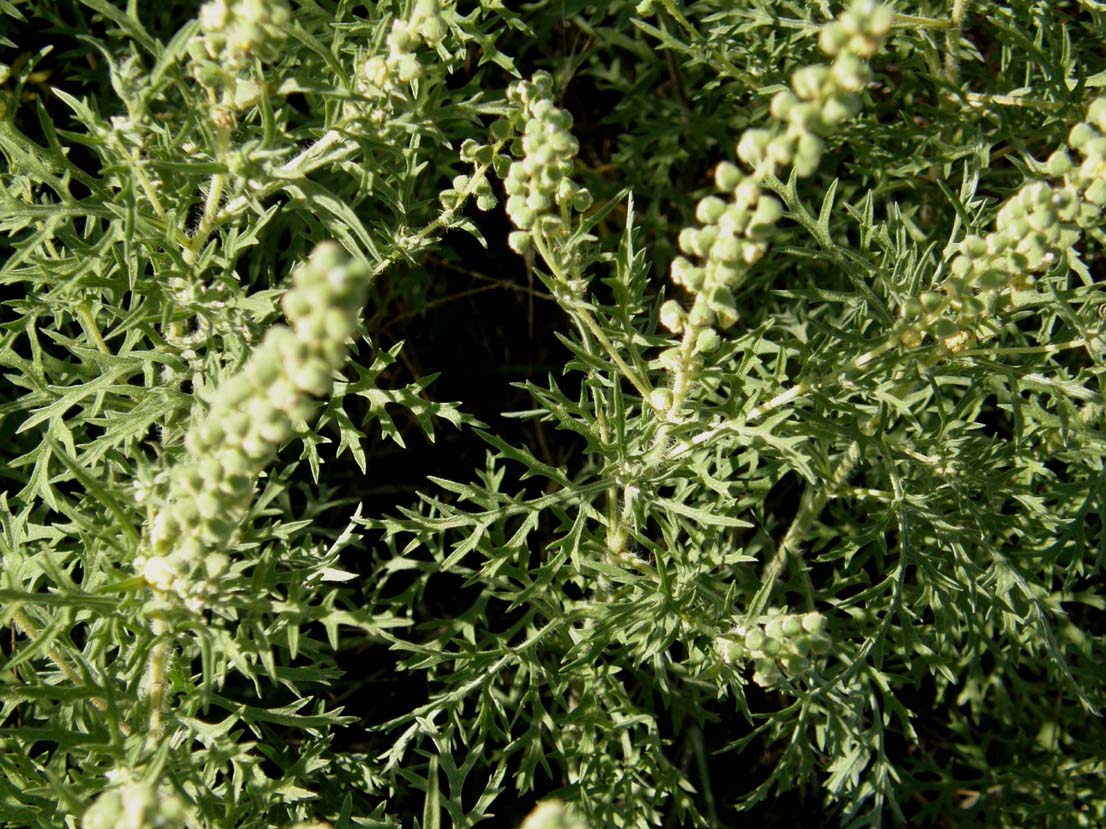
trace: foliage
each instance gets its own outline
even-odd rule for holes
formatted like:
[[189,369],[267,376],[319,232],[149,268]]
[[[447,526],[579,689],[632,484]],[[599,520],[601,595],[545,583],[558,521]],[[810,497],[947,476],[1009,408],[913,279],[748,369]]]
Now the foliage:
[[1102,290],[1106,161],[1106,18],[1098,3],[805,4],[789,0],[499,3],[438,0],[213,0],[209,3],[0,0],[0,228],[4,241],[0,326],[0,626],[0,825],[14,827],[564,827],[788,825],[1093,826],[1106,822],[1104,770],[1106,495],[1106,296]]

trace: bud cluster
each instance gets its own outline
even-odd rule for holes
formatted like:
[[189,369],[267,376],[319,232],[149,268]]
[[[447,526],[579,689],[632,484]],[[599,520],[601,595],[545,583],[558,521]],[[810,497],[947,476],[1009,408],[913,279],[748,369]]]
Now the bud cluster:
[[82,829],[176,829],[185,825],[186,817],[183,802],[175,795],[166,796],[145,783],[136,781],[111,788],[103,792],[84,813],[81,823]]
[[438,48],[445,39],[449,30],[441,0],[418,0],[409,19],[394,19],[387,40],[387,52],[386,56],[374,55],[365,61],[356,79],[357,91],[370,102],[366,112],[369,122],[380,126],[395,115],[395,100],[410,97],[409,84],[422,76],[425,66],[419,61],[418,51],[421,47]]
[[769,614],[760,624],[739,628],[735,637],[718,637],[715,648],[726,663],[752,660],[755,670],[753,681],[765,689],[777,687],[784,676],[793,677],[805,672],[810,666],[811,657],[828,653],[831,647],[831,641],[826,631],[826,618],[816,611],[803,614]]
[[295,272],[293,288],[284,295],[282,305],[290,325],[273,327],[240,371],[218,386],[206,417],[187,432],[185,443],[190,459],[174,468],[167,501],[153,522],[150,540],[153,555],[140,563],[141,572],[152,587],[198,600],[212,589],[202,578],[215,579],[230,565],[224,551],[251,502],[255,481],[283,442],[291,436],[295,425],[311,415],[311,398],[327,394],[347,355],[347,342],[354,333],[367,279],[364,269],[353,265],[335,242],[317,245],[309,260]]
[[211,0],[201,7],[200,16],[201,36],[189,43],[189,51],[193,61],[193,73],[201,83],[212,88],[218,87],[232,78],[256,60],[266,63],[276,61],[281,56],[291,16],[286,0]]
[[791,88],[777,93],[772,100],[770,112],[777,124],[772,128],[746,130],[738,143],[737,156],[754,170],[774,174],[789,164],[800,177],[809,176],[817,170],[823,153],[823,139],[858,112],[861,105],[860,94],[872,78],[868,61],[878,50],[890,30],[893,18],[891,10],[870,0],[857,0],[834,22],[823,27],[820,34],[820,45],[823,51],[835,59],[831,65],[812,65],[801,68],[792,75]]
[[466,139],[462,144],[459,159],[475,167],[472,175],[461,174],[453,178],[451,187],[441,191],[439,195],[440,202],[445,209],[458,209],[470,194],[475,196],[478,209],[485,211],[493,209],[498,203],[487,175],[488,168],[505,163],[510,164],[509,159],[499,154],[503,141],[493,144],[482,144],[472,139]]
[[[1055,185],[1041,179],[1028,182],[1003,204],[996,216],[994,230],[984,236],[970,235],[961,241],[940,291],[928,291],[905,302],[902,308],[904,323],[899,339],[908,349],[920,346],[928,332],[952,354],[972,346],[982,323],[1003,303],[1010,301],[1012,292],[1032,288],[1036,274],[1046,273],[1081,238],[1082,230],[1099,224],[1106,198],[1106,99],[1098,99],[1090,106],[1087,120],[1075,125],[1069,135],[1069,147],[1083,157],[1078,166],[1066,148],[1055,152],[1043,166],[1046,173],[1063,180]],[[956,317],[945,314],[951,309]]]
[[[386,78],[393,76],[402,83],[408,83],[420,77],[423,69],[416,52],[421,45],[436,47],[443,41],[448,31],[442,12],[440,0],[417,0],[409,20],[394,20],[388,39],[389,54],[383,65]],[[379,68],[374,71],[379,76]]]
[[703,357],[721,347],[719,331],[733,326],[738,318],[734,292],[744,282],[749,268],[763,256],[784,208],[775,197],[763,192],[762,181],[790,164],[800,177],[812,174],[820,162],[823,149],[822,138],[859,109],[859,94],[871,78],[867,61],[878,49],[891,27],[891,10],[868,0],[858,0],[836,21],[822,28],[821,47],[836,59],[832,66],[811,66],[798,70],[792,77],[792,89],[779,92],[772,101],[771,113],[775,123],[771,128],[746,130],[737,144],[737,157],[753,171],[746,174],[734,163],[724,162],[715,169],[715,184],[722,197],[714,194],[699,201],[696,211],[698,226],[682,229],[678,242],[682,254],[671,262],[670,278],[692,296],[690,310],[674,298],[665,302],[660,309],[660,324],[673,334],[682,335],[682,342],[661,352],[659,365],[673,375],[672,389],[656,389],[650,405],[671,417],[680,411],[691,379]]
[[[512,248],[520,253],[526,250],[535,231],[548,238],[559,236],[567,230],[568,210],[584,211],[591,205],[591,194],[572,180],[573,160],[580,146],[571,132],[572,115],[554,105],[552,98],[552,77],[546,72],[537,72],[532,81],[519,81],[508,88],[507,99],[519,109],[514,120],[521,121],[522,137],[513,148],[518,159],[510,164],[505,180],[505,189],[508,196],[506,207],[510,219],[518,230],[510,234],[509,241]],[[552,213],[554,206],[559,208],[559,214]]]
[[[678,244],[684,255],[678,256],[671,262],[671,277],[674,283],[686,289],[694,298],[690,311],[686,312],[676,300],[669,300],[661,307],[660,322],[673,334],[681,334],[689,327],[695,330],[694,354],[709,353],[718,347],[720,339],[714,328],[727,329],[737,322],[738,316],[733,292],[744,280],[747,268],[763,256],[767,248],[767,241],[783,212],[782,206],[776,198],[763,192],[755,178],[743,175],[735,165],[725,162],[716,168],[715,181],[718,188],[732,197],[728,202],[716,196],[707,196],[697,203],[696,216],[701,226],[684,228],[679,235]],[[679,356],[674,353],[660,359],[666,364]],[[703,264],[695,265],[688,257],[697,257]]]

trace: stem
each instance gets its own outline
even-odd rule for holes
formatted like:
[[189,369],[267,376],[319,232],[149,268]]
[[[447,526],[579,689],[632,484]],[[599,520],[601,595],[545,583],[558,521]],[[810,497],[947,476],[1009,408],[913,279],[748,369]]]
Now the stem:
[[152,632],[157,640],[151,651],[150,660],[147,668],[146,683],[149,700],[149,724],[147,734],[147,748],[154,748],[162,735],[162,710],[164,703],[164,691],[165,677],[171,648],[167,639],[168,628],[164,619],[154,618],[152,626]]
[[1026,96],[1018,96],[967,92],[965,96],[966,101],[975,109],[986,109],[988,104],[1026,108],[1056,112],[1064,109],[1065,105],[1060,102],[1043,100]]
[[855,441],[849,445],[829,480],[820,483],[817,492],[810,483],[805,489],[798,512],[779,546],[775,555],[767,565],[761,579],[761,586],[749,606],[747,613],[748,619],[754,619],[762,614],[769,600],[776,581],[789,560],[803,581],[803,589],[807,599],[808,609],[813,609],[813,590],[799,551],[799,545],[814,520],[824,507],[832,494],[842,485],[854,468],[860,456],[860,444]]
[[[210,181],[203,214],[196,232],[186,247],[185,252],[185,260],[192,263],[218,224],[218,213],[227,179],[226,172],[214,173]],[[218,126],[216,134],[216,158],[225,162],[230,141],[230,127]]]
[[[626,378],[641,396],[645,404],[652,405],[650,401],[651,390],[647,382],[643,380],[633,368],[629,366],[619,354],[586,307],[577,300],[573,305],[573,310],[589,331],[602,346]],[[534,232],[532,236],[533,241],[546,264],[559,282],[568,287],[568,279],[546,245],[540,232]]]
[[[65,676],[75,685],[79,687],[83,684],[80,675],[58,650],[51,647],[46,651],[46,655]],[[29,639],[34,642],[41,633],[36,626],[21,609],[15,609],[12,617],[16,627]],[[109,707],[104,699],[100,697],[91,697],[90,702],[98,710],[105,713],[109,711]],[[129,727],[123,720],[118,723],[121,732],[126,736],[132,734]]]
[[[328,161],[323,155],[341,141],[343,124],[339,124],[329,130],[314,143],[288,162],[274,170],[270,181],[253,194],[254,199],[261,200],[280,190],[288,179],[302,178]],[[222,223],[234,217],[249,206],[251,200],[244,196],[239,196],[226,204],[214,218],[215,223]],[[352,154],[356,148],[347,146],[344,150],[346,154]]]
[[944,66],[946,79],[950,86],[956,86],[959,79],[959,50],[961,35],[962,20],[967,10],[969,0],[953,0],[953,5],[947,30],[945,40],[946,45]]
[[928,28],[942,30],[955,28],[959,25],[951,20],[944,20],[907,14],[894,14],[892,26],[900,28]]
[[101,352],[107,354],[111,353],[99,330],[95,320],[88,307],[87,302],[81,302],[78,308],[78,313],[86,331]]

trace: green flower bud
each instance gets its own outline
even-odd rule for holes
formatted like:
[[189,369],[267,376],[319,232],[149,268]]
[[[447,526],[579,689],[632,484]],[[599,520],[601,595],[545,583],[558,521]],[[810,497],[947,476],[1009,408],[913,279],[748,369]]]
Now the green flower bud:
[[682,332],[684,327],[685,314],[679,303],[672,299],[668,299],[661,307],[659,317],[661,324],[673,334],[678,334]]
[[812,611],[801,616],[801,628],[807,633],[812,635],[819,636],[824,633],[826,626],[826,618],[820,613]]
[[1085,199],[1092,204],[1098,207],[1106,206],[1106,179],[1101,178],[1092,182],[1084,194]]
[[[526,199],[526,207],[535,214],[541,213],[549,209],[552,203],[549,197],[545,194],[537,190],[533,190]],[[559,197],[558,201],[562,201]]]
[[930,329],[933,335],[940,340],[945,340],[955,335],[959,331],[959,327],[950,320],[942,318],[934,322]]
[[700,296],[696,301],[688,315],[688,319],[694,328],[703,328],[713,325],[715,319],[715,315],[709,304]]
[[764,632],[757,626],[747,632],[744,641],[745,646],[751,651],[760,651],[766,640]]
[[911,349],[918,348],[924,342],[924,335],[916,326],[907,326],[900,331],[899,341],[904,348]]
[[768,196],[760,199],[749,225],[748,232],[751,237],[760,238],[770,234],[783,214],[783,209],[781,203],[773,197]]
[[803,100],[812,101],[821,98],[823,89],[826,85],[830,75],[830,71],[828,67],[821,65],[813,65],[800,68],[793,73],[791,80],[791,85],[797,97]]
[[743,179],[743,175],[737,166],[729,162],[723,161],[716,167],[714,177],[716,186],[723,191],[731,192],[740,185]]
[[854,93],[863,89],[871,79],[871,72],[866,62],[851,54],[846,53],[839,55],[832,68],[832,78],[841,90]]
[[1070,155],[1065,150],[1061,149],[1051,154],[1046,163],[1046,171],[1050,176],[1059,177],[1066,175],[1074,169],[1075,165]]
[[788,638],[792,638],[799,635],[803,632],[802,619],[798,616],[791,615],[784,618],[781,623],[781,629],[783,634]]
[[217,490],[208,490],[198,495],[193,502],[197,511],[199,516],[204,519],[210,519],[219,515],[223,509],[223,504],[217,493]]
[[719,235],[712,246],[709,253],[711,258],[723,263],[731,263],[740,261],[741,253],[739,241],[734,236],[728,235]]
[[978,236],[972,235],[968,235],[960,244],[960,250],[963,255],[971,259],[977,259],[987,255],[987,248],[985,240]]
[[229,557],[224,554],[217,552],[211,552],[204,559],[204,571],[209,579],[215,579],[221,576],[229,569],[230,561]]
[[844,26],[837,22],[833,22],[823,26],[819,34],[819,46],[824,53],[830,56],[836,56],[848,43],[850,36]]
[[778,667],[772,660],[766,659],[762,659],[755,662],[755,671],[753,677],[754,683],[763,688],[770,689],[776,687],[779,683],[782,677]]
[[677,243],[680,249],[684,254],[691,255],[697,255],[697,229],[690,227],[684,227],[680,232],[677,239]]
[[793,162],[793,168],[799,177],[807,177],[816,171],[821,160],[823,149],[823,141],[815,135],[805,134],[799,137],[796,156]]
[[705,355],[715,353],[721,346],[721,339],[717,332],[712,328],[705,328],[697,334],[694,350],[694,354],[701,354]]
[[739,158],[748,165],[755,167],[763,160],[766,149],[773,136],[769,131],[762,129],[748,129],[742,136],[738,144],[736,152]]
[[696,208],[696,217],[698,221],[704,224],[713,224],[717,222],[727,207],[726,203],[721,199],[715,196],[709,196],[700,200]]
[[788,674],[793,676],[802,673],[808,669],[809,663],[805,657],[796,653],[790,653],[782,656],[780,661],[783,668]]
[[972,272],[974,268],[973,261],[965,255],[959,255],[950,263],[950,273],[960,278],[967,278]]
[[683,284],[689,291],[696,292],[701,290],[705,282],[705,272],[703,268],[697,267],[692,267],[683,273]]
[[732,289],[740,283],[743,272],[740,268],[723,262],[712,262],[712,268],[711,281]]
[[1087,120],[1101,131],[1106,132],[1106,98],[1102,97],[1098,97],[1090,104],[1087,114]]
[[791,162],[797,141],[793,138],[787,135],[777,135],[769,144],[766,151],[766,159],[773,166],[778,167],[786,165]]
[[659,388],[651,391],[649,397],[650,404],[654,410],[664,413],[669,411],[673,404],[673,395],[670,389]]
[[723,285],[716,285],[711,292],[710,301],[710,308],[715,313],[719,327],[726,329],[735,324],[738,318],[735,301],[730,289]]
[[773,96],[770,106],[770,113],[773,118],[780,121],[787,121],[791,112],[799,102],[795,95],[789,90],[781,90]]
[[860,110],[861,104],[859,99],[853,92],[845,92],[832,95],[825,103],[821,112],[822,116],[829,125],[837,125],[852,117]]
[[517,253],[522,254],[528,250],[532,240],[530,232],[520,231],[514,231],[508,234],[508,241],[509,247]]
[[1081,122],[1074,125],[1069,134],[1068,143],[1071,148],[1078,150],[1083,148],[1092,140],[1098,136],[1097,131],[1089,124],[1085,122]]

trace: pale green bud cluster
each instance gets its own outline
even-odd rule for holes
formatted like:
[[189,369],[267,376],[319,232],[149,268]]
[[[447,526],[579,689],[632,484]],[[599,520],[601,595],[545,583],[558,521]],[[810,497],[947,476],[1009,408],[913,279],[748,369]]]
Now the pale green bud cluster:
[[974,346],[981,323],[1015,292],[1032,288],[1037,274],[1046,272],[1078,242],[1084,229],[1100,224],[1106,195],[1106,99],[1096,99],[1089,108],[1087,120],[1075,125],[1069,135],[1068,146],[1083,158],[1078,164],[1064,148],[1054,153],[1043,166],[1046,173],[1063,181],[1053,184],[1040,179],[1027,183],[1003,204],[996,217],[994,229],[984,236],[970,235],[961,241],[940,291],[928,291],[905,302],[901,310],[904,323],[899,339],[908,349],[921,345],[929,333],[952,354]]
[[436,48],[444,39],[448,31],[440,0],[417,0],[409,20],[394,20],[388,39],[389,53],[384,65],[388,77],[394,77],[402,83],[409,83],[422,75],[422,67],[416,51],[423,45]]
[[158,792],[148,784],[140,782],[132,782],[105,790],[84,813],[81,823],[82,829],[175,829],[185,826],[186,818],[184,805],[179,797]]
[[493,209],[498,203],[491,184],[485,172],[493,162],[496,154],[493,146],[481,144],[471,139],[466,139],[462,145],[460,153],[461,160],[475,166],[476,170],[473,175],[458,174],[452,181],[452,186],[442,191],[438,196],[444,208],[457,208],[464,200],[467,193],[475,196],[478,209],[485,211]]
[[251,503],[255,481],[283,442],[290,438],[296,424],[307,419],[312,411],[312,398],[329,394],[335,374],[347,359],[347,342],[356,331],[357,318],[368,279],[364,268],[352,264],[337,243],[329,242],[318,245],[307,262],[295,271],[292,288],[283,296],[282,305],[290,326],[273,326],[240,371],[218,386],[207,415],[186,434],[185,445],[191,459],[173,469],[167,502],[153,523],[150,540],[153,556],[140,563],[143,575],[153,588],[198,598],[210,590],[203,577],[214,580],[230,565],[224,551]]
[[737,157],[752,171],[748,173],[728,161],[716,167],[715,182],[719,194],[702,199],[696,207],[697,226],[682,229],[678,241],[681,253],[670,263],[671,280],[690,294],[690,307],[672,298],[660,308],[659,321],[665,329],[682,337],[680,344],[666,349],[659,356],[659,365],[673,375],[672,389],[655,389],[649,405],[670,417],[678,414],[702,358],[721,347],[720,333],[738,322],[735,292],[745,280],[750,267],[765,255],[776,224],[784,213],[780,201],[763,191],[764,178],[777,174],[790,165],[798,176],[811,175],[817,168],[823,153],[823,138],[860,109],[860,93],[872,77],[867,61],[878,49],[891,29],[893,16],[889,9],[868,0],[858,0],[836,21],[822,28],[821,47],[835,59],[833,65],[806,66],[793,74],[791,89],[779,92],[771,103],[772,126],[746,130],[737,144]]
[[[783,213],[782,205],[775,197],[763,192],[755,178],[743,175],[735,165],[725,162],[716,169],[715,180],[719,189],[732,197],[727,201],[717,196],[704,197],[697,205],[696,216],[701,226],[684,228],[677,241],[683,254],[672,261],[670,271],[672,280],[694,297],[690,310],[686,312],[676,300],[668,300],[660,309],[660,322],[673,334],[682,334],[687,327],[696,330],[692,354],[711,353],[721,344],[715,329],[728,329],[739,319],[733,291],[744,281],[748,267],[763,256],[767,248],[767,241]],[[660,356],[663,366],[679,358],[678,347],[669,354]],[[696,257],[702,264],[695,264],[687,257]]]
[[[569,210],[584,211],[591,205],[591,194],[572,180],[573,161],[580,147],[571,132],[572,118],[570,113],[555,106],[552,99],[552,78],[547,72],[537,72],[532,81],[517,82],[508,89],[507,98],[520,109],[523,136],[516,147],[519,159],[510,164],[504,183],[508,197],[506,207],[510,219],[518,230],[509,235],[509,245],[520,254],[529,246],[532,232],[538,231],[546,238],[556,237],[566,231]],[[560,208],[554,215],[553,208]]]
[[889,8],[868,0],[857,0],[838,20],[823,27],[819,36],[822,50],[835,59],[831,65],[812,65],[801,68],[792,75],[790,89],[781,91],[773,97],[770,112],[777,125],[771,128],[746,130],[738,143],[737,156],[754,170],[775,174],[790,165],[801,178],[813,174],[819,166],[824,148],[823,139],[859,111],[861,104],[860,93],[872,79],[868,61],[878,50],[891,28],[893,15]]
[[812,657],[827,654],[831,648],[825,617],[816,611],[803,614],[770,614],[758,624],[740,628],[734,636],[718,637],[715,648],[723,660],[728,663],[752,661],[754,666],[753,682],[765,688],[773,688],[779,685],[784,676],[795,677],[809,670]]
[[368,106],[361,108],[369,121],[379,127],[394,117],[396,100],[410,97],[411,92],[409,84],[422,76],[424,67],[419,58],[419,50],[425,47],[438,48],[445,39],[449,31],[447,20],[448,10],[440,0],[418,0],[408,19],[393,20],[387,39],[387,55],[372,55],[362,65],[356,79],[358,92],[368,100]]
[[1099,225],[1106,200],[1106,96],[1094,100],[1089,107],[1086,120],[1075,125],[1069,133],[1068,146],[1082,158],[1077,165],[1068,153],[1062,151],[1055,154],[1048,161],[1049,172],[1053,175],[1063,175],[1067,183],[1078,191],[1081,204],[1075,222],[1081,229]]
[[275,61],[281,56],[291,16],[287,2],[283,0],[212,0],[202,6],[200,12],[200,26],[202,34],[188,45],[193,62],[193,73],[201,83],[212,88],[219,86],[257,60],[266,63]]

